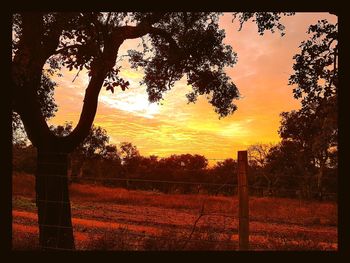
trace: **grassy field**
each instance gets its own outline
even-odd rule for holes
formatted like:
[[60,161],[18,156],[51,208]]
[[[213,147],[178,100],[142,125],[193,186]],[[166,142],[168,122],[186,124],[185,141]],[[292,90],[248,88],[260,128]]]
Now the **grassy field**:
[[[236,250],[238,246],[238,209],[236,196],[231,197],[223,196],[164,194],[156,192],[138,191],[83,184],[71,184],[70,188],[74,234],[77,249],[86,250]],[[264,198],[250,197],[250,249],[255,250],[337,250],[337,204],[333,202],[324,202],[308,201],[280,198]],[[36,249],[38,245],[38,231],[36,211],[34,200],[34,176],[25,174],[15,174],[13,178],[13,243],[14,249]]]

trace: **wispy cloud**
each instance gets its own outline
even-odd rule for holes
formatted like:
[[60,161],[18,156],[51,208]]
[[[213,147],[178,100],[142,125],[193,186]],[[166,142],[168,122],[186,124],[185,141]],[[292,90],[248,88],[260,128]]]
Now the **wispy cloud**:
[[106,95],[101,95],[99,99],[100,102],[105,104],[109,107],[125,111],[138,116],[142,116],[146,118],[152,118],[159,113],[159,106],[155,103],[149,103],[147,95],[136,92],[129,92],[127,93],[120,93],[116,96]]
[[[292,89],[288,85],[288,76],[292,73],[293,55],[297,53],[300,42],[307,38],[306,30],[309,25],[324,17],[335,20],[335,17],[325,13],[305,13],[282,19],[286,27],[286,35],[282,38],[278,33],[272,34],[268,32],[263,36],[258,35],[256,25],[250,22],[239,33],[237,24],[232,24],[230,15],[224,15],[220,25],[226,29],[226,43],[232,44],[233,48],[238,54],[238,64],[225,70],[239,88],[242,98],[235,102],[239,108],[233,115],[220,119],[211,106],[204,97],[200,97],[195,104],[188,104],[185,95],[192,89],[187,84],[185,78],[178,82],[173,89],[164,94],[164,99],[160,104],[149,103],[145,87],[138,85],[143,76],[143,72],[130,69],[126,61],[118,62],[124,67],[119,75],[130,82],[130,89],[123,91],[116,89],[114,94],[105,90],[101,90],[95,124],[104,127],[110,136],[112,143],[118,143],[122,141],[129,141],[136,145],[144,155],[154,154],[161,156],[166,156],[177,153],[197,153],[205,155],[209,158],[223,158],[234,157],[237,150],[245,149],[250,144],[258,142],[275,142],[279,141],[278,129],[280,120],[279,112],[300,108],[300,103],[292,97]],[[75,125],[78,121],[83,102],[83,97],[89,80],[82,70],[74,82],[72,82],[77,72],[63,71],[64,77],[56,80],[59,86],[56,90],[55,98],[59,106],[59,110],[56,116],[49,122],[57,124],[72,120]],[[127,49],[137,47],[139,41],[133,40],[124,42],[119,54],[125,55]]]

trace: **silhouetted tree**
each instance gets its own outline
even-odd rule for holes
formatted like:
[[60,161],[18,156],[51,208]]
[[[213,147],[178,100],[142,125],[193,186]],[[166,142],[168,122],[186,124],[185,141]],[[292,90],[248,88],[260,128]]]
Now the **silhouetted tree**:
[[[143,51],[129,50],[131,66],[143,68],[145,73],[143,82],[147,87],[150,102],[160,101],[163,93],[173,87],[175,82],[185,76],[193,90],[187,95],[189,102],[195,102],[198,95],[206,95],[216,112],[222,117],[232,113],[237,109],[232,100],[238,98],[238,91],[235,85],[224,72],[224,67],[236,64],[236,55],[230,46],[222,44],[226,33],[218,28],[219,13],[189,13],[185,12],[167,13],[125,13],[102,13],[98,12],[80,13],[36,13],[24,12],[14,15],[13,28],[16,35],[13,39],[12,86],[14,93],[14,109],[20,116],[29,139],[38,151],[38,168],[36,183],[40,243],[43,248],[74,248],[74,244],[68,188],[67,173],[67,154],[73,151],[89,134],[96,112],[99,93],[102,87],[112,91],[119,86],[124,91],[130,83],[118,76],[120,69],[116,64],[119,48],[126,39],[143,38]],[[45,64],[54,72],[64,66],[70,69],[87,70],[90,78],[85,94],[83,107],[78,124],[70,134],[64,137],[56,136],[50,129],[43,114],[38,96]],[[277,19],[266,13],[256,15],[260,33],[266,28],[272,30],[271,22]],[[57,173],[63,176],[49,176]]]
[[[108,146],[109,138],[105,129],[99,126],[92,125],[88,135],[83,141],[70,155],[69,161],[69,165],[71,169],[71,175],[81,177],[83,173],[83,168],[86,162],[90,160],[95,158],[100,159],[105,157],[107,160],[107,157],[112,158],[116,153],[115,151],[113,154],[114,148],[112,145]],[[55,126],[51,125],[50,128],[55,135],[61,137],[67,136],[71,133],[73,129],[72,122],[67,122],[63,125]]]
[[163,158],[159,161],[161,166],[170,168],[179,169],[193,170],[204,169],[208,166],[208,161],[204,156],[196,154],[195,155],[187,154],[174,155],[176,154],[169,156],[170,157]]
[[[85,158],[91,158],[95,156],[103,156],[103,153],[107,150],[106,147],[109,141],[109,136],[107,135],[107,131],[103,128],[99,126],[92,125],[92,126],[87,136],[81,144],[76,148],[75,152],[81,155]],[[112,145],[109,149],[111,151],[113,147]]]
[[[308,33],[312,35],[307,41],[303,41],[300,46],[302,52],[294,56],[295,62],[293,66],[295,73],[289,77],[289,85],[296,85],[293,91],[294,97],[301,100],[302,106],[300,110],[282,113],[282,117],[281,126],[279,132],[282,138],[292,140],[302,145],[305,151],[308,152],[312,163],[318,168],[317,181],[317,188],[320,194],[322,193],[322,179],[327,166],[331,162],[330,158],[335,156],[337,151],[337,136],[338,132],[337,121],[337,100],[338,78],[338,28],[337,24],[331,24],[326,20],[320,20],[317,24],[309,26]],[[337,159],[333,158],[333,166]]]
[[[138,176],[136,174],[138,167],[140,164],[140,160],[142,159],[138,150],[136,146],[129,142],[121,142],[119,146],[120,150],[119,152],[124,170],[124,175],[126,178]],[[126,180],[126,187],[129,188],[129,180]]]
[[120,151],[120,155],[123,161],[126,162],[136,157],[139,157],[140,155],[140,154],[136,146],[129,142],[123,142],[119,144]]
[[[247,152],[248,150],[248,156],[250,171],[250,179],[253,180],[255,185],[259,187],[260,187],[262,182],[260,181],[265,181],[267,189],[267,192],[270,192],[270,189],[272,185],[272,180],[271,175],[270,173],[266,171],[267,157],[271,148],[273,147],[273,144],[266,144],[258,143],[248,147]],[[252,178],[254,175],[254,179]]]
[[235,183],[237,182],[237,178],[234,174],[237,168],[237,161],[230,158],[229,159],[225,159],[224,161],[217,162],[215,166],[213,168],[215,180],[215,182],[225,183],[223,182]]
[[112,161],[116,160],[120,160],[121,158],[118,152],[117,147],[116,145],[112,144],[107,144],[102,151],[100,151],[101,156],[105,159],[108,160],[112,160]]
[[[88,134],[85,138],[82,143],[79,144],[74,153],[77,155],[81,155],[84,158],[91,158],[95,156],[103,156],[106,150],[107,144],[109,141],[109,136],[107,135],[107,131],[103,128],[99,126],[92,125]],[[72,122],[67,122],[63,125],[54,126],[52,125],[49,127],[56,136],[63,137],[67,136],[71,133],[73,129]],[[113,146],[109,146],[110,150],[112,150]]]
[[50,129],[56,136],[61,137],[68,136],[71,132],[73,128],[73,126],[72,122],[65,122],[65,124],[64,125],[60,125],[54,126],[56,125],[50,125]]
[[[269,185],[262,185],[265,186],[269,186],[269,194],[296,194],[296,190],[301,190],[305,197],[310,197],[310,192],[312,183],[310,180],[310,175],[312,175],[314,171],[314,166],[309,161],[309,154],[301,144],[297,142],[289,140],[282,140],[282,142],[277,145],[272,147],[266,157],[265,171],[269,176]],[[300,179],[303,175],[305,179]],[[285,193],[286,189],[288,192]],[[294,192],[289,191],[294,190]]]

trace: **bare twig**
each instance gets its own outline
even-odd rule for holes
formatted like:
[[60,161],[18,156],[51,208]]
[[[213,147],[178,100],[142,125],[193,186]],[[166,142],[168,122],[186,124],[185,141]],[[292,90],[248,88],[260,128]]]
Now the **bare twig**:
[[185,248],[190,240],[191,240],[192,237],[196,228],[197,224],[201,218],[202,217],[205,215],[204,212],[204,203],[203,201],[202,205],[199,215],[195,221],[192,228],[191,232],[187,239],[185,241],[184,246],[183,244],[182,249],[186,249]]
[[80,68],[79,70],[72,81],[73,83],[75,80],[78,76],[81,70]]

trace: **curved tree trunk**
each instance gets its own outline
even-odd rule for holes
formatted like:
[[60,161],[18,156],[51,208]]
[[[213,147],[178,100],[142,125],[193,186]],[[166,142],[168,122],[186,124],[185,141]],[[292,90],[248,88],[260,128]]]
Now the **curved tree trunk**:
[[[12,85],[15,96],[13,103],[15,109],[20,115],[29,139],[38,150],[38,158],[36,180],[36,187],[38,214],[40,243],[41,247],[48,250],[63,249],[74,249],[74,241],[71,218],[71,211],[68,188],[67,163],[67,154],[75,149],[87,136],[91,127],[97,110],[98,96],[107,73],[112,69],[115,63],[120,45],[127,39],[137,38],[147,34],[152,29],[146,22],[134,27],[129,26],[119,27],[104,39],[104,48],[102,54],[95,57],[91,63],[91,78],[86,90],[82,112],[77,126],[69,136],[59,138],[51,132],[42,113],[37,92],[40,82],[44,65],[49,57],[57,52],[60,34],[66,27],[70,28],[69,20],[75,16],[74,12],[67,16],[58,16],[57,23],[49,33],[45,34],[43,13],[37,13],[23,12],[22,17],[22,32],[18,45],[18,49],[12,61]],[[158,20],[162,17],[158,16],[154,19]]]
[[51,152],[39,150],[38,150],[36,182],[36,202],[38,210],[39,235],[40,245],[43,250],[71,249],[75,249],[71,217],[71,211],[68,188],[68,175],[67,177],[68,162],[67,153]]

